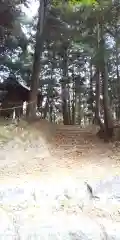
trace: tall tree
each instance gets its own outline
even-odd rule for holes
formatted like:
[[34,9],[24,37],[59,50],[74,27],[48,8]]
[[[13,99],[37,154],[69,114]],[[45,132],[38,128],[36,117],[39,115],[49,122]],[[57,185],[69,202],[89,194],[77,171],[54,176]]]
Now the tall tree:
[[37,25],[36,35],[35,42],[35,48],[33,60],[33,66],[31,80],[31,90],[30,99],[29,112],[29,116],[33,118],[36,116],[37,97],[37,91],[39,82],[40,68],[40,59],[42,51],[43,45],[43,36],[45,24],[48,13],[49,4],[49,0],[39,0],[38,18]]
[[101,21],[100,25],[100,29],[101,35],[100,44],[101,56],[102,54],[101,59],[100,68],[102,80],[103,82],[103,86],[102,90],[103,94],[103,100],[104,116],[104,130],[106,138],[107,138],[109,139],[113,137],[113,128],[114,128],[113,124],[112,113],[110,107],[109,97],[108,90],[108,76],[107,61],[105,49],[105,42],[104,35],[103,24]]

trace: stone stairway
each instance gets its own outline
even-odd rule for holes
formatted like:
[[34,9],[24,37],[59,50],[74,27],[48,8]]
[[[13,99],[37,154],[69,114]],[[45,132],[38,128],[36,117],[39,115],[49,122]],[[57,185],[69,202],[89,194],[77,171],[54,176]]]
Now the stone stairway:
[[56,129],[55,138],[55,142],[56,146],[62,147],[67,148],[65,147],[70,147],[77,146],[82,147],[84,144],[84,147],[88,148],[87,142],[88,144],[92,144],[95,143],[97,139],[96,135],[92,131],[84,129],[85,128],[81,128],[78,126],[58,126]]

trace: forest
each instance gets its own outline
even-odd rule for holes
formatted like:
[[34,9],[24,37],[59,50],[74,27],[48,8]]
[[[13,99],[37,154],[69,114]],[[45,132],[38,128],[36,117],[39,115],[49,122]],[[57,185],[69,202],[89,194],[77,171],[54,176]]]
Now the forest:
[[[25,9],[29,9],[31,3],[26,0],[9,0],[0,2],[0,11],[1,15],[0,26],[1,43],[0,46],[0,73],[1,85],[12,75],[17,81],[22,83],[31,90],[29,91],[27,115],[33,118],[36,116],[36,109],[41,118],[50,120],[50,122],[61,123],[65,125],[80,125],[97,124],[100,128],[98,135],[111,140],[115,128],[119,128],[120,110],[120,19],[119,15],[120,9],[120,4],[119,0],[110,1],[106,0],[96,1],[53,1],[45,0],[40,2],[35,0],[36,14],[32,17],[27,16]],[[38,88],[42,96],[41,100],[37,106],[37,96]],[[7,104],[7,107],[10,107],[9,98]]]
[[120,0],[0,0],[0,7],[0,219],[2,223],[0,227],[0,239],[25,240],[29,239],[52,240],[120,240],[120,234]]

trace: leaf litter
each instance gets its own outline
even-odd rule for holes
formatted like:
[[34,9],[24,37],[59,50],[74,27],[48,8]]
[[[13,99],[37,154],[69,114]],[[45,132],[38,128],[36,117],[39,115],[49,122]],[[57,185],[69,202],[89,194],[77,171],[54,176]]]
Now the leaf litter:
[[[86,216],[91,218],[96,221],[96,219],[103,219],[103,218],[118,222],[120,221],[119,204],[112,204],[104,201],[101,203],[93,201],[91,202],[88,198],[84,184],[83,184],[85,180],[92,182],[96,182],[105,178],[108,176],[115,175],[120,173],[120,153],[119,144],[112,143],[106,144],[102,143],[95,135],[93,130],[86,129],[75,128],[67,129],[55,125],[55,127],[46,121],[41,121],[34,124],[23,123],[23,122],[16,126],[13,124],[9,126],[4,126],[5,136],[8,141],[1,141],[0,158],[0,179],[1,185],[10,183],[11,188],[16,183],[19,187],[22,183],[25,190],[29,192],[26,198],[18,204],[17,199],[15,206],[12,200],[5,203],[5,200],[1,198],[1,208],[3,205],[7,212],[12,211],[15,215],[18,208],[23,209],[27,215],[27,211],[33,211],[34,215],[37,210],[41,215],[45,214],[47,218],[58,215],[62,212],[68,216],[72,214],[79,216]],[[64,193],[67,188],[68,193]],[[25,182],[27,186],[25,189]],[[2,124],[0,128],[3,128]]]

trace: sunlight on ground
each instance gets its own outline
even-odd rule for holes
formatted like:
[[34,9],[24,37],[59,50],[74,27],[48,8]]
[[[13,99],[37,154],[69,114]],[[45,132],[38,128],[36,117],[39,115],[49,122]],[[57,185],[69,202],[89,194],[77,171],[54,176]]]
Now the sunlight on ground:
[[[119,208],[120,210],[119,198],[111,198],[112,189],[110,188],[111,184],[107,185],[102,192],[96,190],[96,184],[103,180],[119,174],[119,152],[114,149],[112,144],[105,144],[98,141],[90,129],[84,130],[73,127],[72,133],[67,128],[67,131],[57,128],[58,126],[50,124],[46,121],[38,121],[35,123],[28,123],[22,120],[19,125],[15,124],[6,125],[5,122],[0,124],[1,133],[8,140],[4,143],[3,136],[0,140],[2,144],[0,152],[0,207],[2,222],[4,222],[4,229],[0,227],[0,234],[11,225],[11,233],[22,239],[26,239],[31,236],[34,240],[37,233],[40,239],[69,239],[71,240],[88,239],[89,236],[92,240],[106,239],[105,234],[107,230],[109,236],[107,239],[114,236],[120,236],[120,223],[119,225],[120,217]],[[92,186],[95,193],[101,199],[91,199],[84,182],[85,180]],[[78,146],[72,141],[72,137],[77,140]],[[58,148],[56,142],[60,142]],[[60,134],[64,135],[62,139]],[[67,144],[64,146],[63,141]],[[116,237],[115,239],[120,239]],[[66,141],[63,138],[67,139]]]
[[[91,201],[90,200],[83,182],[79,182],[79,186],[72,178],[65,178],[59,179],[59,176],[58,179],[46,179],[46,181],[40,178],[35,181],[24,179],[18,182],[11,183],[4,185],[0,189],[1,194],[0,201],[2,204],[2,211],[7,212],[9,217],[10,223],[4,221],[5,224],[4,229],[8,225],[12,224],[13,218],[14,220],[13,225],[17,231],[17,236],[19,235],[21,239],[27,239],[28,236],[31,237],[36,234],[41,239],[86,239],[91,236],[91,240],[106,239],[101,237],[108,232],[109,236],[119,236],[120,232],[120,224],[115,221],[119,221],[119,214],[117,214],[117,209],[110,203],[108,207],[108,202]],[[3,220],[7,217],[2,214],[1,217]],[[0,231],[4,231],[2,227]],[[50,238],[48,237],[53,236]]]

